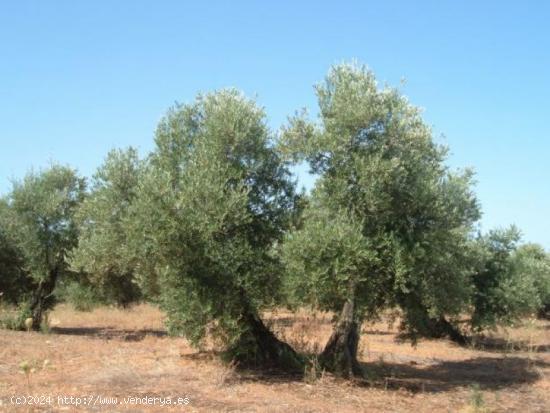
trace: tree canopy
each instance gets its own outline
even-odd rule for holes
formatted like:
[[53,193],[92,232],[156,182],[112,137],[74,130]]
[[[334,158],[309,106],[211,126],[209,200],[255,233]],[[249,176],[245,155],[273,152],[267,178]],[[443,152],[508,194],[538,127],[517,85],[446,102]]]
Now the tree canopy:
[[426,314],[458,314],[468,295],[466,278],[469,268],[464,247],[473,224],[479,217],[478,203],[471,189],[472,172],[453,173],[444,165],[446,149],[435,143],[430,129],[423,121],[419,110],[413,106],[395,89],[378,87],[374,75],[364,67],[345,64],[333,67],[324,82],[316,87],[320,111],[320,122],[310,122],[302,114],[290,119],[289,125],[283,132],[282,150],[295,159],[308,161],[313,172],[320,175],[313,191],[303,227],[288,236],[285,246],[291,281],[298,291],[307,290],[323,308],[342,312],[334,334],[328,342],[322,357],[327,367],[345,375],[359,372],[356,356],[359,327],[364,318],[376,317],[383,308],[399,305],[405,312],[405,327],[413,331]]
[[289,171],[274,149],[273,137],[266,124],[264,111],[236,90],[223,90],[198,97],[193,104],[174,107],[161,122],[156,133],[156,148],[149,159],[134,209],[134,230],[140,240],[140,256],[155,260],[155,269],[148,268],[147,273],[157,278],[162,306],[167,312],[171,331],[183,334],[195,343],[200,342],[209,329],[224,343],[228,356],[244,364],[273,364],[293,361],[293,351],[274,337],[260,319],[260,309],[273,303],[279,289],[281,269],[278,258],[272,251],[273,244],[280,240],[289,222],[296,196]]
[[39,172],[31,172],[21,181],[15,182],[12,191],[7,197],[7,204],[10,211],[10,219],[4,222],[6,231],[14,238],[16,247],[20,251],[25,262],[24,266],[30,277],[34,286],[28,304],[28,316],[32,317],[34,330],[39,328],[43,314],[55,304],[54,288],[58,279],[70,271],[67,261],[68,254],[78,241],[78,230],[74,220],[74,215],[85,194],[85,180],[79,177],[73,169],[58,165],[53,165],[49,169]]
[[77,211],[75,219],[78,224],[80,232],[78,247],[72,251],[70,255],[72,268],[79,274],[81,283],[85,273],[90,283],[95,286],[104,301],[126,305],[138,299],[141,293],[134,279],[136,259],[128,248],[128,233],[127,228],[130,208],[136,197],[141,166],[137,152],[133,147],[126,150],[113,150],[107,156],[104,163],[94,175],[91,191]]
[[19,248],[13,234],[10,230],[12,217],[12,213],[7,202],[3,199],[0,199],[0,294],[0,300],[8,303],[17,304],[24,301],[29,292],[31,287],[31,283],[25,268],[25,261],[22,252]]

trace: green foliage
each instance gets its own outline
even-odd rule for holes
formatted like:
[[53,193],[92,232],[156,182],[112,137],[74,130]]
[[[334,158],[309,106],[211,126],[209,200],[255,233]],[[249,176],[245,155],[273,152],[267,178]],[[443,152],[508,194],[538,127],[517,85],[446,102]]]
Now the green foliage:
[[85,181],[77,176],[75,171],[67,167],[54,165],[48,169],[37,173],[32,171],[21,181],[15,182],[11,193],[7,196],[6,203],[11,218],[2,222],[4,230],[14,242],[15,246],[21,255],[25,270],[29,275],[33,286],[29,304],[34,322],[33,327],[38,330],[42,316],[56,302],[53,293],[57,279],[70,273],[66,259],[68,253],[77,243],[78,231],[73,218],[75,210],[84,197]]
[[104,281],[99,284],[96,282],[91,282],[85,274],[78,274],[78,276],[69,278],[64,280],[58,284],[55,291],[55,295],[58,301],[69,303],[76,311],[91,311],[96,308],[103,305],[112,305],[126,307],[136,303],[136,297],[139,297],[140,291],[133,281],[123,278],[114,277],[110,280]]
[[257,314],[260,308],[271,303],[279,292],[281,266],[272,251],[273,244],[281,238],[292,217],[291,213],[296,199],[289,172],[274,150],[263,110],[234,90],[223,91],[198,97],[193,104],[173,107],[161,122],[156,133],[156,149],[150,158],[138,188],[138,195],[130,210],[134,218],[131,224],[131,244],[141,259],[138,267],[138,283],[157,286],[160,291],[160,301],[168,316],[168,324],[173,333],[181,333],[197,344],[209,329],[229,347],[239,341],[251,327],[243,317]]
[[141,167],[136,150],[129,147],[126,151],[114,150],[109,153],[104,163],[94,175],[91,193],[82,204],[76,215],[76,220],[79,224],[80,234],[78,247],[70,254],[70,262],[73,270],[86,274],[80,282],[91,285],[83,287],[83,292],[92,288],[96,290],[94,294],[102,297],[103,301],[110,302],[125,306],[141,298],[141,292],[134,279],[136,259],[128,248],[128,237],[127,230],[130,207],[135,199]]
[[538,300],[531,298],[532,302],[541,317],[550,317],[550,257],[540,245],[534,244],[524,244],[517,248],[512,258],[514,267],[518,277],[526,283],[531,282],[533,287],[528,290],[536,290]]
[[479,267],[472,277],[475,289],[473,297],[473,304],[474,308],[471,323],[473,329],[478,330],[496,325],[500,323],[507,324],[513,323],[521,316],[535,311],[540,305],[538,293],[532,276],[525,272],[520,257],[515,258],[515,253],[520,237],[519,230],[513,226],[507,229],[490,231],[487,235],[480,237],[477,241],[477,245],[479,257]]
[[29,318],[32,314],[31,309],[29,303],[29,297],[24,295],[18,298],[18,303],[15,305],[5,305],[1,308],[0,327],[5,328],[11,330],[25,330],[25,320]]
[[341,309],[350,294],[350,286],[361,289],[358,299],[361,308],[373,306],[376,302],[383,278],[376,276],[377,266],[380,262],[376,248],[361,234],[362,223],[356,221],[355,217],[349,216],[346,212],[332,213],[326,209],[318,208],[313,202],[305,212],[303,228],[288,234],[283,249],[283,256],[287,266],[286,288],[294,303],[309,303],[322,310],[332,311]]
[[480,388],[479,384],[475,383],[470,386],[470,403],[469,401],[470,409],[467,411],[471,411],[473,413],[483,413],[487,411],[484,398],[483,393]]
[[10,209],[6,201],[0,198],[0,303],[18,304],[29,291],[32,287],[32,282],[27,272],[24,267],[24,260],[22,252],[18,247],[16,241],[10,233],[8,227],[12,218]]
[[75,210],[84,197],[85,181],[77,176],[76,172],[70,168],[57,165],[53,165],[50,169],[37,173],[31,172],[21,181],[15,182],[12,192],[8,196],[9,206],[13,213],[13,219],[9,228],[25,258],[25,265],[36,282],[48,278],[48,273],[54,268],[61,272],[67,270],[66,255],[77,243],[77,228],[73,219]]
[[55,293],[58,300],[68,303],[77,311],[91,311],[95,308],[104,303],[102,299],[95,288],[80,281],[71,280],[70,282],[61,283],[57,287]]
[[414,330],[415,317],[408,317],[419,307],[424,314],[456,314],[466,306],[470,292],[468,278],[473,266],[468,261],[468,240],[473,224],[480,216],[477,201],[471,189],[472,173],[468,170],[458,173],[449,171],[444,164],[447,149],[434,143],[430,129],[423,121],[419,110],[413,106],[395,89],[378,87],[374,75],[364,67],[344,64],[332,68],[325,81],[316,87],[320,110],[320,123],[309,122],[303,113],[292,118],[282,134],[281,151],[296,161],[304,159],[309,162],[312,172],[320,174],[301,227],[287,238],[284,255],[289,271],[289,283],[322,308],[340,311],[346,297],[354,297],[356,318],[360,322],[363,316],[374,317],[385,307],[401,306],[406,316],[406,328]]

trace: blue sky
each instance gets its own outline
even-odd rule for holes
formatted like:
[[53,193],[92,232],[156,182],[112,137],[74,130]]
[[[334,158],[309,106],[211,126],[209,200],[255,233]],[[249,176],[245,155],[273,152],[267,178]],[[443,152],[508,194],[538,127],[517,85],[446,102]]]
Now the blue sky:
[[53,160],[75,166],[82,174],[90,176],[111,147],[137,146],[143,155],[152,148],[153,131],[160,117],[175,101],[190,102],[196,93],[233,85],[254,96],[266,108],[272,128],[278,128],[291,112],[305,106],[317,109],[312,86],[323,78],[331,64],[356,59],[372,68],[381,82],[397,86],[402,77],[408,80],[402,89],[412,102],[426,109],[424,116],[451,151],[450,166],[473,166],[477,172],[477,191],[483,207],[483,229],[516,223],[523,231],[525,240],[538,242],[550,249],[550,106],[547,99],[550,95],[550,3],[541,1],[446,1],[268,2],[96,1],[35,1],[1,2],[0,13],[0,193],[8,192],[13,178],[21,178],[30,167],[45,167]]

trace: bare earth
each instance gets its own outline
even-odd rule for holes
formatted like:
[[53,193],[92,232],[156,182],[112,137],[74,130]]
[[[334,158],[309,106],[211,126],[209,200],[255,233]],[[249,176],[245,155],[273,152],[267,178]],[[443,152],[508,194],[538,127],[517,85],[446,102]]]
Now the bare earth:
[[[396,341],[396,330],[384,322],[364,326],[359,353],[369,380],[350,382],[336,380],[328,374],[310,371],[304,376],[288,376],[272,373],[242,372],[221,363],[210,348],[195,350],[183,339],[166,336],[161,312],[147,304],[124,310],[101,308],[89,313],[76,312],[63,304],[50,314],[51,333],[47,334],[0,331],[0,411],[35,411],[168,412],[172,411],[205,412],[535,412],[550,412],[550,322],[528,319],[519,327],[498,332],[483,343],[469,348],[459,347],[445,340],[422,340],[416,347]],[[300,351],[312,352],[320,348],[331,332],[330,315],[301,312],[296,315],[282,311],[265,315],[276,332]],[[14,405],[12,396],[29,396],[42,396],[42,405]],[[58,396],[81,397],[81,406],[59,403]],[[188,398],[188,404],[176,406],[159,405],[169,397],[173,400]],[[140,404],[135,400],[123,400],[130,397],[141,398]]]

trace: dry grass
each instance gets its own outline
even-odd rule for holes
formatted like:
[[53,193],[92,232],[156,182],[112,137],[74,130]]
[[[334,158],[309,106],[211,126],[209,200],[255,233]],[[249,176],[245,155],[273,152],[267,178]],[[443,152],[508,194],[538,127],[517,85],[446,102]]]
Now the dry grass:
[[[76,312],[65,306],[59,306],[50,316],[51,334],[0,331],[0,411],[105,411],[296,412],[506,412],[510,411],[541,412],[550,411],[550,353],[550,322],[527,319],[524,325],[505,331],[501,330],[479,341],[475,348],[462,348],[444,340],[423,340],[416,347],[395,341],[395,331],[383,322],[364,326],[360,357],[367,373],[368,380],[357,382],[340,381],[321,371],[308,372],[305,377],[270,375],[238,371],[234,365],[227,366],[220,363],[212,351],[195,351],[184,339],[167,337],[163,326],[162,313],[147,304],[127,310],[101,308],[89,313]],[[9,397],[29,393],[36,395],[96,395],[121,398],[126,396],[189,397],[191,403],[185,407],[103,406],[60,409],[55,403],[49,408],[16,407],[9,404]],[[303,311],[294,314],[281,311],[265,315],[273,329],[299,350],[312,355],[319,350],[331,331],[330,314],[313,314]],[[20,365],[25,362],[28,372],[26,376]]]

